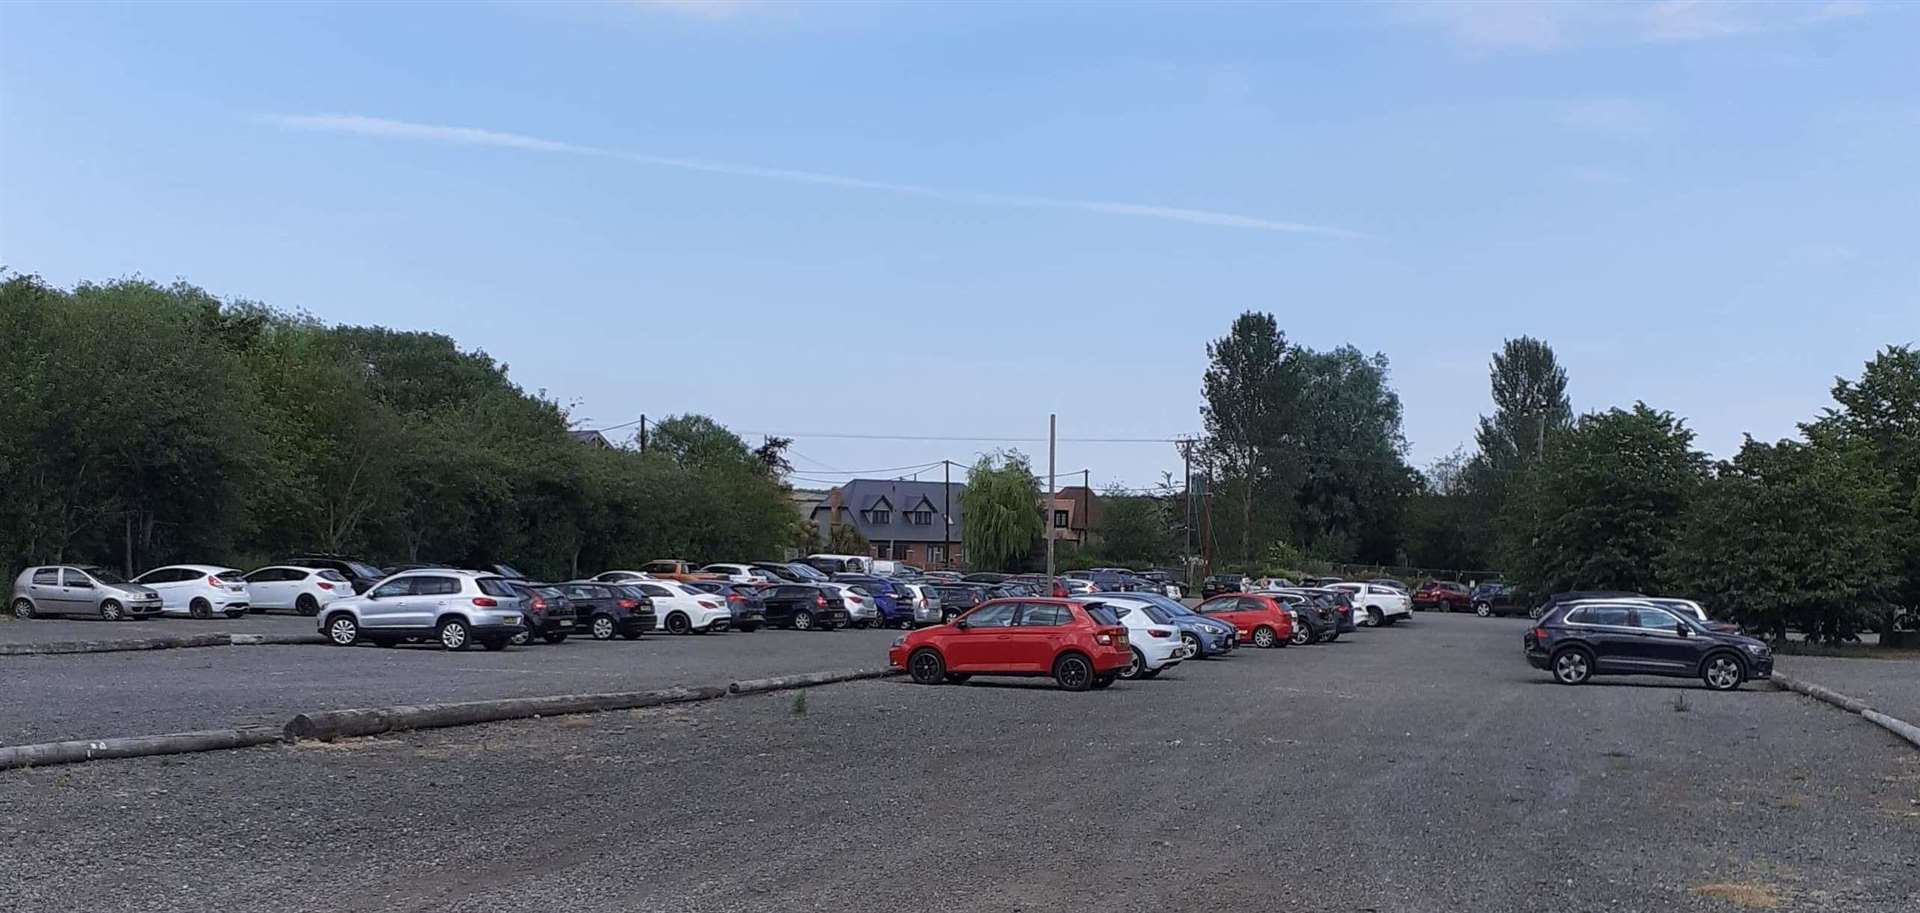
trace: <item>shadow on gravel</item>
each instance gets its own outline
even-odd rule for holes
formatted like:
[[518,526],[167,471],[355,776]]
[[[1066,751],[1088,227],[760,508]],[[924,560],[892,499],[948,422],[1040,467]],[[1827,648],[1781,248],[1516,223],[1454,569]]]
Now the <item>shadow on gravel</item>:
[[1647,680],[1625,679],[1592,679],[1580,685],[1574,686],[1562,685],[1550,678],[1530,679],[1509,679],[1509,681],[1521,681],[1538,686],[1575,689],[1594,688],[1610,689],[1617,688],[1656,690],[1680,690],[1710,694],[1764,694],[1783,693],[1779,689],[1768,687],[1757,681],[1748,681],[1734,692],[1715,692],[1696,680],[1688,679],[1653,679]]

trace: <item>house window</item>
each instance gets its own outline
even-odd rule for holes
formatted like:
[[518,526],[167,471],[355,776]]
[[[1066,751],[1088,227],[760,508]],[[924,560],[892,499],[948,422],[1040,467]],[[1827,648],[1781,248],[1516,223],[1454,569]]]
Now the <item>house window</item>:
[[933,521],[933,515],[931,511],[909,511],[906,515],[907,523],[914,525],[931,525]]
[[882,525],[891,523],[891,510],[876,510],[868,511],[868,521],[873,524],[878,524]]
[[1069,527],[1069,511],[1065,510],[1055,510],[1053,524],[1055,528],[1064,529]]
[[874,543],[874,557],[885,560],[889,560],[893,558],[891,542],[883,542],[881,543]]
[[926,559],[928,564],[938,565],[945,563],[945,546],[941,544],[928,544],[926,547],[927,557]]

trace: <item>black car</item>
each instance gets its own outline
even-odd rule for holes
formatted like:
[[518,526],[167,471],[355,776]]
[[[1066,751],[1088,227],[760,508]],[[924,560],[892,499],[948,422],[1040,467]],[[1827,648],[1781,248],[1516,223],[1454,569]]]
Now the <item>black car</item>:
[[763,588],[761,593],[766,623],[798,630],[829,630],[849,624],[850,618],[837,589],[806,584],[782,583]]
[[630,586],[589,580],[568,582],[559,586],[566,598],[574,605],[577,626],[595,640],[609,640],[617,636],[633,640],[656,628],[658,620],[650,597]]
[[1566,600],[1553,604],[1523,636],[1523,651],[1530,666],[1550,672],[1557,681],[1570,685],[1582,684],[1597,674],[1630,674],[1701,678],[1711,690],[1734,691],[1747,679],[1772,677],[1773,657],[1766,642],[1739,634],[1716,631],[1692,619],[1648,603],[1603,598]]
[[826,575],[808,565],[785,562],[767,561],[756,561],[749,564],[753,568],[764,571],[779,581],[798,583],[811,583],[827,579]]
[[388,572],[375,565],[347,556],[322,553],[308,553],[291,556],[274,563],[281,565],[310,568],[334,570],[346,578],[356,594],[362,594],[387,576]]
[[1293,591],[1271,593],[1275,598],[1280,600],[1292,611],[1297,622],[1293,627],[1289,643],[1296,645],[1336,641],[1340,633],[1338,603],[1332,597],[1318,593]]
[[1524,607],[1516,590],[1511,584],[1499,583],[1486,583],[1475,587],[1469,597],[1469,602],[1477,616],[1490,617],[1514,614],[1527,614],[1531,617],[1538,617],[1537,611],[1531,611]]
[[[1599,591],[1572,591],[1551,594],[1543,603],[1529,610],[1527,614],[1530,619],[1539,619],[1563,603],[1579,600],[1604,599],[1644,599],[1643,594],[1627,591],[1597,590]],[[1520,596],[1516,595],[1511,598],[1517,603],[1523,601]]]
[[1241,592],[1245,585],[1245,578],[1240,575],[1210,575],[1203,580],[1201,588],[1201,596],[1203,600],[1227,593]]
[[696,590],[713,594],[725,598],[732,616],[730,630],[752,632],[767,623],[765,608],[761,587],[724,581],[703,580],[699,581],[689,581],[685,585]]
[[963,576],[961,580],[968,583],[999,584],[1008,580],[1012,576],[1007,574],[990,572],[978,572]]
[[524,629],[512,637],[510,642],[517,646],[529,643],[536,635],[550,645],[564,642],[573,632],[575,620],[575,609],[559,587],[549,584],[528,582],[521,580],[509,580],[508,585],[523,598],[527,608],[523,614]]
[[965,584],[933,584],[928,587],[939,599],[942,609],[942,623],[950,623],[961,614],[989,599],[985,587]]

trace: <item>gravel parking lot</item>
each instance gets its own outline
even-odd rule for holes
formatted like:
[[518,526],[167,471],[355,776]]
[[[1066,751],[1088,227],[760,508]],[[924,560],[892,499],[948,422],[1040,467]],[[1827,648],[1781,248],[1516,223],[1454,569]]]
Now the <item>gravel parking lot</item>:
[[0,643],[39,643],[69,641],[99,641],[224,633],[286,634],[316,635],[315,619],[289,614],[250,614],[237,620],[220,617],[205,620],[173,616],[135,621],[110,622],[83,618],[44,618],[29,620],[15,620],[9,615],[0,617]]
[[1777,661],[1778,671],[1864,700],[1878,710],[1920,725],[1920,660],[1908,658],[1896,659],[1820,657],[1816,656],[1782,656]]
[[[313,746],[267,748],[0,774],[0,805],[8,809],[0,892],[17,911],[111,909],[734,911],[965,909],[1424,911],[1617,910],[1912,910],[1920,897],[1920,756],[1885,732],[1822,704],[1757,686],[1725,695],[1673,680],[1608,680],[1575,689],[1553,685],[1519,658],[1520,621],[1422,615],[1415,623],[1316,645],[1188,664],[1156,680],[1074,695],[1029,682],[930,687],[883,679],[790,693],[672,708],[503,724]],[[581,646],[631,656],[637,669],[685,652],[806,650],[868,661],[889,635],[757,635],[700,642]],[[519,658],[362,651],[319,652],[342,680],[403,655],[414,672]],[[476,673],[460,687],[519,677]]]

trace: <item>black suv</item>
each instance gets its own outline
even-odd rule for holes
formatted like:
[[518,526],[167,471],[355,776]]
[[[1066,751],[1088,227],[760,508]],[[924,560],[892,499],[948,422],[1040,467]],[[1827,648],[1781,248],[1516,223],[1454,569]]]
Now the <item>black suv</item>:
[[549,644],[563,643],[573,632],[577,611],[560,587],[550,584],[530,582],[518,579],[508,579],[508,585],[521,595],[527,606],[527,612],[523,615],[525,630],[514,635],[510,642],[516,646],[528,644],[536,635]]
[[1717,631],[1651,603],[1624,599],[1567,600],[1553,605],[1523,637],[1523,650],[1530,665],[1550,672],[1559,683],[1578,685],[1599,674],[1633,674],[1701,678],[1710,689],[1732,691],[1748,678],[1771,678],[1773,657],[1765,642],[1742,635]]
[[1534,618],[1538,617],[1537,611],[1530,611],[1522,605],[1518,593],[1511,584],[1501,583],[1485,583],[1474,587],[1469,596],[1469,602],[1475,614],[1481,617],[1494,617],[1515,614],[1526,614]]
[[766,623],[799,630],[828,630],[849,625],[850,619],[838,589],[811,585],[783,583],[764,588],[761,595]]
[[1201,599],[1206,600],[1222,594],[1240,592],[1243,588],[1246,579],[1240,575],[1213,575],[1205,578],[1202,583],[1201,590]]
[[631,586],[587,580],[570,582],[558,585],[575,610],[577,629],[582,629],[595,640],[610,640],[617,635],[633,641],[657,626],[657,617],[650,597]]
[[739,584],[721,580],[698,580],[685,582],[689,588],[719,596],[726,600],[731,614],[730,631],[753,632],[767,623],[765,607],[760,588],[747,584]]

